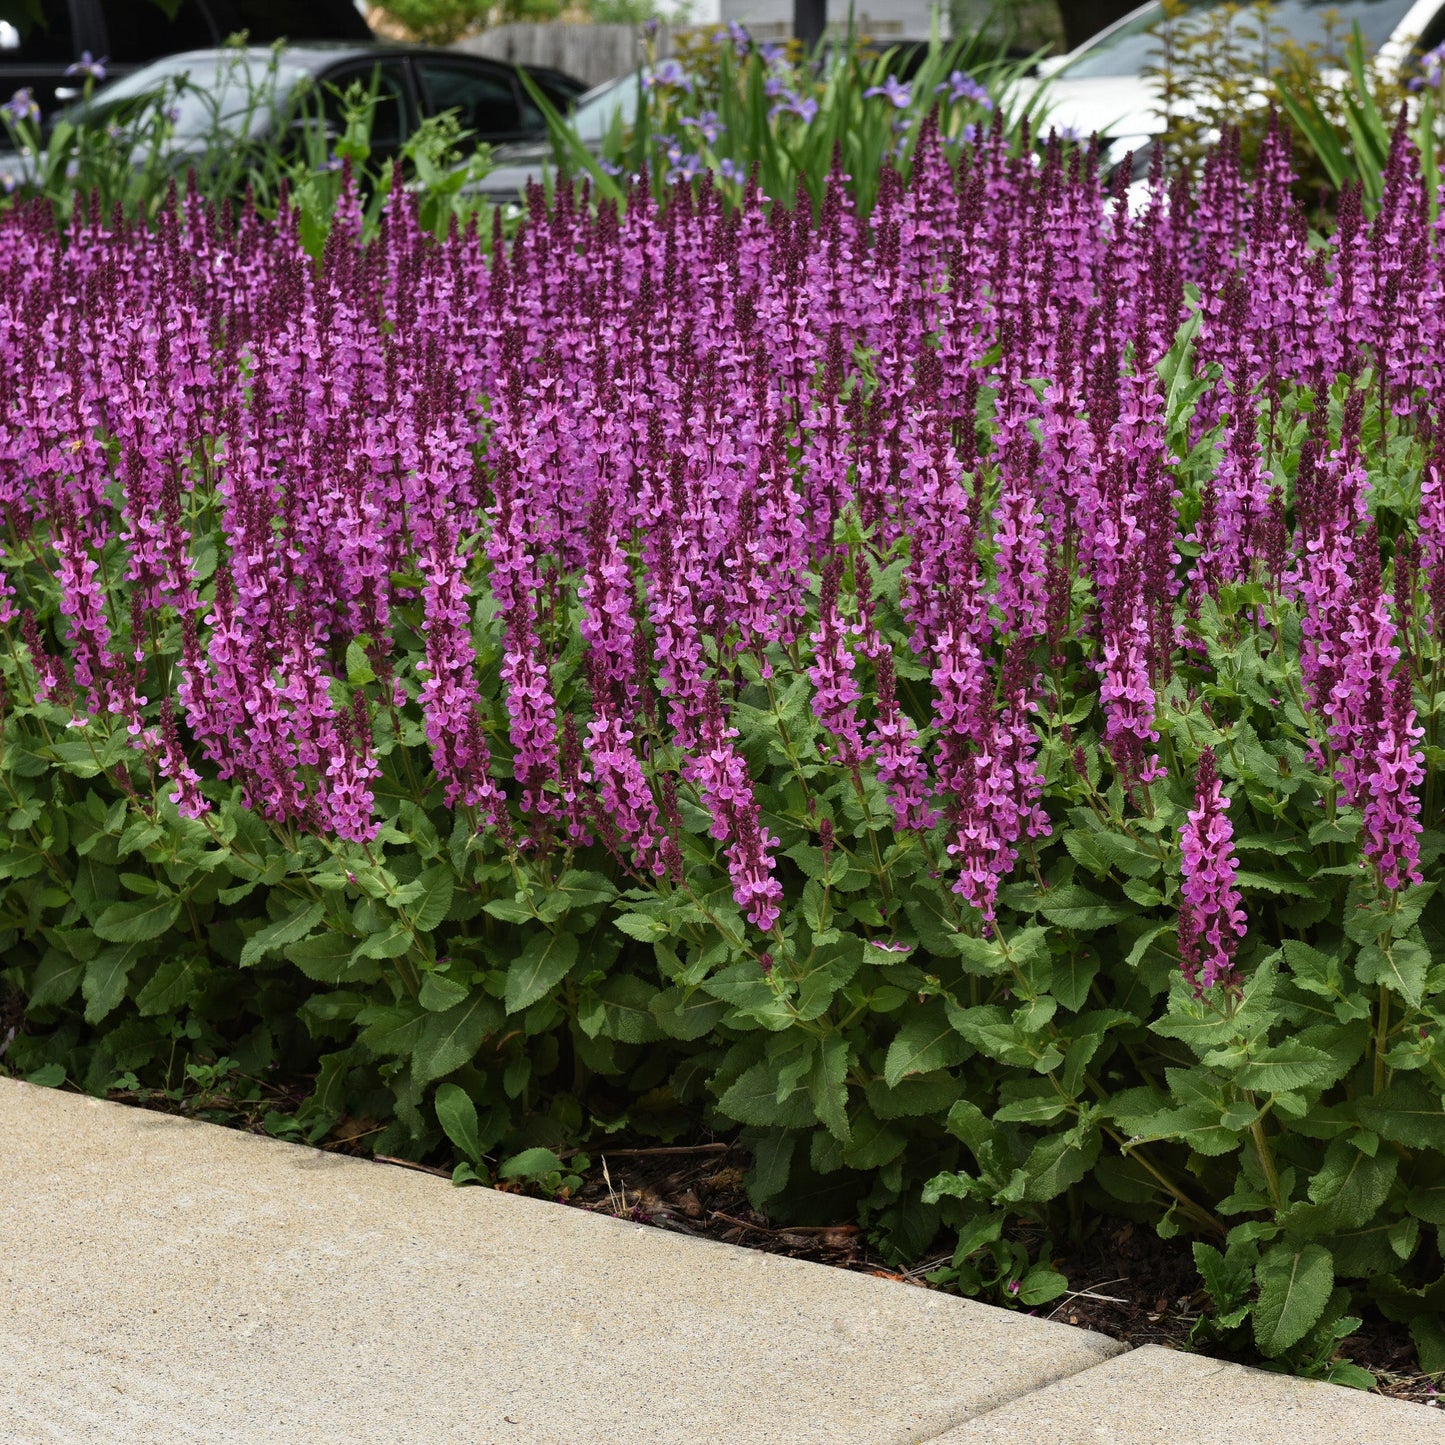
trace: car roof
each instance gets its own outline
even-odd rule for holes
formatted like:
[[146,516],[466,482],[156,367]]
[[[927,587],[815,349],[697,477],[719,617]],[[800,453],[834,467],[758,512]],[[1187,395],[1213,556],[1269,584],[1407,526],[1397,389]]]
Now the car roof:
[[149,63],[162,62],[172,67],[180,61],[219,62],[228,58],[243,57],[249,62],[266,64],[277,54],[293,68],[317,72],[347,59],[381,59],[391,56],[402,58],[425,56],[460,60],[464,64],[487,66],[507,70],[513,68],[506,62],[461,52],[439,50],[435,47],[401,44],[393,42],[306,41],[278,46],[208,47],[170,54]]

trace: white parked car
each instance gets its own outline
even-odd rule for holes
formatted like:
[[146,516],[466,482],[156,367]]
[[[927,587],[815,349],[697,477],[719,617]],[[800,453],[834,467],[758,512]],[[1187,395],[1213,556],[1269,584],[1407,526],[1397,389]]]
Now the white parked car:
[[[1139,7],[1064,56],[1042,62],[1035,86],[1047,80],[1048,113],[1044,124],[1082,139],[1097,133],[1105,144],[1105,168],[1117,163],[1132,149],[1141,158],[1162,126],[1157,83],[1142,73],[1162,57],[1158,28],[1165,20],[1164,5],[1152,2]],[[1368,55],[1375,55],[1388,67],[1405,67],[1413,55],[1445,43],[1445,0],[1276,0],[1269,6],[1270,23],[1297,45],[1323,44],[1333,35],[1336,46],[1358,25]],[[1224,7],[1226,0],[1185,0],[1185,15],[1175,23],[1186,25]]]

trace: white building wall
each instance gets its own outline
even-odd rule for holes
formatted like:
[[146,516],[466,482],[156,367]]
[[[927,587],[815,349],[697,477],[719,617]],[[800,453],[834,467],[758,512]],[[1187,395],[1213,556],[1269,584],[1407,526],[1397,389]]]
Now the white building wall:
[[[854,0],[853,18],[857,31],[880,39],[897,38],[928,38],[936,6],[925,0]],[[739,22],[761,39],[781,38],[791,33],[793,14],[792,0],[717,0],[720,22]],[[847,0],[828,0],[827,15],[829,26],[841,28],[847,25],[849,9]],[[942,10],[940,25],[947,32],[947,7]]]

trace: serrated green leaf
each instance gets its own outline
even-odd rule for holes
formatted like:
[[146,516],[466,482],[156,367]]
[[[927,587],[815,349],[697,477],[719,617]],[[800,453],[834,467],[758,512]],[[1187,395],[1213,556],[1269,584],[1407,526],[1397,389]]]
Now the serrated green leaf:
[[205,967],[204,960],[194,955],[184,955],[163,961],[135,998],[138,1011],[142,1018],[175,1011],[195,998]]
[[123,998],[130,972],[146,950],[145,942],[117,943],[103,950],[87,964],[81,991],[87,1003],[84,1016],[87,1024],[96,1024],[110,1014]]
[[304,938],[324,916],[324,905],[319,901],[297,905],[286,917],[273,922],[250,937],[242,949],[240,963],[243,968],[256,964],[273,952]]
[[345,661],[348,683],[353,687],[360,687],[377,680],[364,648],[356,639],[349,642],[346,650]]
[[[590,1037],[603,1036],[623,1043],[638,1044],[656,1041],[665,1035],[651,1009],[651,1004],[658,990],[643,979],[630,975],[615,975],[599,985],[594,992],[590,1006],[592,1013],[588,1023],[582,1025]],[[582,1011],[579,1007],[579,1024]]]
[[1354,1104],[1354,1112],[1359,1121],[1385,1139],[1410,1147],[1445,1151],[1445,1104],[1438,1089],[1415,1077],[1401,1077],[1379,1093],[1357,1099]]
[[764,1125],[780,1128],[801,1128],[816,1124],[816,1113],[808,1094],[797,1089],[783,1102],[779,1102],[778,1064],[776,1060],[763,1060],[747,1070],[722,1094],[717,1107],[729,1117],[745,1124]]
[[180,912],[180,901],[172,897],[156,897],[118,902],[108,906],[96,921],[95,931],[101,938],[113,943],[127,943],[148,941],[162,936],[173,926]]
[[688,1041],[700,1038],[709,1033],[728,1011],[728,1003],[697,990],[690,993],[683,987],[675,985],[654,994],[648,1007],[667,1037]]
[[1312,1243],[1299,1246],[1279,1243],[1266,1251],[1258,1266],[1259,1296],[1254,1308],[1254,1342],[1267,1357],[1274,1358],[1299,1341],[1321,1317],[1334,1289],[1334,1263],[1330,1252],[1321,1245]]
[[667,924],[661,920],[642,913],[630,912],[611,917],[611,923],[619,930],[630,937],[642,942],[656,942],[669,937],[671,930]]
[[814,1063],[808,1077],[809,1093],[818,1118],[833,1137],[845,1146],[850,1142],[851,1132],[847,1114],[847,1090],[846,1079],[850,1049],[846,1039],[836,1034],[817,1041]]
[[518,1012],[545,996],[570,970],[579,955],[576,935],[568,932],[554,933],[543,930],[533,936],[520,955],[509,967],[505,987],[505,1003],[507,1014]]
[[380,968],[375,960],[358,952],[356,940],[339,932],[327,931],[312,937],[306,938],[285,947],[282,954],[310,979],[328,984],[370,982],[380,977]]
[[442,1012],[453,1007],[469,996],[470,990],[466,985],[435,971],[427,971],[423,976],[418,998],[424,1009],[433,1012]]
[[63,1004],[69,1000],[80,985],[87,969],[87,960],[74,957],[57,948],[50,948],[37,967],[29,988],[28,1008],[33,1009]]
[[1294,1039],[1254,1051],[1248,1061],[1234,1071],[1235,1082],[1242,1088],[1273,1094],[1331,1081],[1337,1075],[1330,1054]]
[[415,881],[421,890],[408,907],[413,928],[419,933],[431,933],[445,920],[451,907],[454,890],[454,874],[449,864],[436,864],[422,873]]
[[1426,977],[1431,963],[1429,951],[1423,944],[1407,938],[1395,939],[1384,950],[1373,942],[1362,945],[1355,962],[1355,973],[1360,982],[1367,985],[1381,984],[1404,999],[1413,1008],[1418,1008],[1423,998]]
[[357,1016],[357,1023],[363,1028],[358,1040],[374,1053],[383,1056],[396,1056],[411,1053],[419,1034],[424,1016],[436,1019],[437,1015],[426,1016],[419,1005],[409,1000],[405,1000],[399,1004],[367,1007]]
[[942,1000],[933,999],[912,1011],[890,1045],[884,1064],[884,1081],[891,1088],[910,1075],[926,1073],[960,1063],[969,1055],[967,1044],[950,1022]]
[[486,1037],[501,1025],[503,1016],[497,1001],[481,991],[444,1012],[425,1015],[412,1054],[412,1078],[419,1086],[452,1072],[473,1059]]
[[1133,907],[1112,903],[1077,884],[1063,884],[1052,888],[1043,894],[1038,911],[1053,924],[1076,931],[1090,931],[1111,925],[1134,915],[1137,910]]

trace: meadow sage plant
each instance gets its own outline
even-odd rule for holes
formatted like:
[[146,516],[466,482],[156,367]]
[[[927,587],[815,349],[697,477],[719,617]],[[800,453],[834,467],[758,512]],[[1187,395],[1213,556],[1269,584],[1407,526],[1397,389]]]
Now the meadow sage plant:
[[[782,1218],[858,1218],[892,1258],[919,1260],[943,1229],[955,1254],[934,1278],[1032,1307],[1067,1287],[1026,1245],[1110,1211],[1189,1238],[1215,1307],[1200,1332],[1336,1376],[1356,1299],[1411,1324],[1426,1369],[1445,1366],[1439,1319],[1445,1210],[1445,904],[1439,896],[1445,587],[1445,262],[1409,128],[1397,129],[1375,208],[1354,190],[1330,239],[1309,235],[1278,122],[1249,174],[1227,137],[1193,189],[1155,169],[1146,206],[1102,188],[1091,149],[1015,146],[996,108],[979,142],[950,147],[938,113],[922,117],[905,167],[883,166],[862,201],[839,164],[792,204],[716,181],[534,190],[517,234],[423,221],[424,203],[397,184],[367,212],[346,168],[319,246],[284,191],[275,218],[179,196],[146,227],[82,206],[60,227],[43,201],[0,213],[1,986],[24,1003],[6,1067],[90,1089],[169,1086],[189,1068],[313,1080],[267,1127],[309,1139],[361,1119],[381,1152],[460,1152],[459,1177],[566,1180],[557,1153],[606,1128],[671,1140],[701,1126],[740,1131],[753,1199]],[[699,134],[709,105],[677,88]]]

